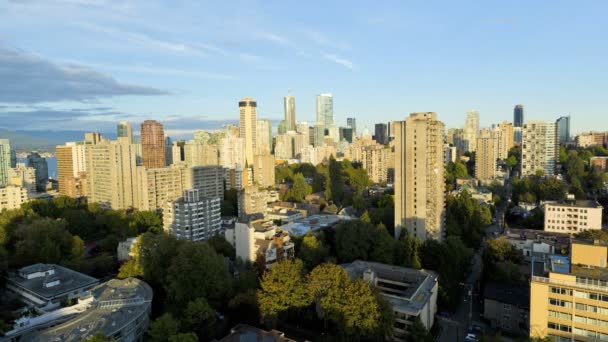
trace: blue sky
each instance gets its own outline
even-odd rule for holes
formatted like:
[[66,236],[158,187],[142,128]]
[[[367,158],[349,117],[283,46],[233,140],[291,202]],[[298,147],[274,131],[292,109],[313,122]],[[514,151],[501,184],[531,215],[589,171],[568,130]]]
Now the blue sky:
[[125,119],[138,123],[149,117],[163,122],[171,135],[184,135],[198,128],[213,128],[238,117],[237,100],[248,95],[257,99],[259,118],[282,119],[282,97],[290,90],[296,97],[296,120],[313,122],[316,93],[333,92],[336,121],[343,125],[349,115],[357,118],[359,127],[371,126],[376,122],[402,119],[414,111],[435,111],[448,127],[462,127],[467,109],[478,109],[482,126],[511,119],[514,104],[524,103],[526,119],[554,120],[561,115],[572,114],[573,131],[608,129],[605,107],[608,97],[607,1],[218,1],[182,0],[166,1],[136,0],[111,1],[97,0],[0,0],[0,126],[12,129],[63,129],[113,131],[116,121]]

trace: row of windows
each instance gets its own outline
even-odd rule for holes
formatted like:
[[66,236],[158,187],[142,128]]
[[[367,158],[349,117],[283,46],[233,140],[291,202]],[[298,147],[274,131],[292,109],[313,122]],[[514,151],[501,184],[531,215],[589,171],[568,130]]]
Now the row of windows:
[[572,319],[572,315],[570,314],[560,312],[549,310],[548,315],[550,317],[566,320],[571,321]]
[[608,334],[606,334],[589,330],[574,327],[574,334],[580,336],[590,337],[596,339],[604,341],[608,341]]
[[608,315],[608,308],[597,307],[597,306],[578,303],[576,305],[576,310],[584,311],[602,314],[603,315]]
[[608,295],[600,294],[596,293],[592,293],[579,291],[575,291],[575,297],[593,300],[603,301],[608,302]]
[[575,316],[575,322],[596,326],[603,327],[608,327],[608,321],[593,318],[582,316]]
[[557,330],[567,332],[571,332],[571,326],[563,324],[554,323],[552,322],[548,322],[548,325],[547,325],[549,329]]
[[551,294],[552,293],[564,295],[572,296],[572,291],[571,289],[556,287],[550,287]]
[[[565,212],[566,210],[565,208],[547,207],[548,211],[552,211]],[[587,209],[580,209],[580,210],[577,208],[569,208],[568,212],[569,211],[570,212],[574,211],[574,212],[578,211],[582,213],[587,213]]]
[[549,298],[549,301],[548,301],[550,305],[558,306],[568,308],[572,308],[572,302],[568,301],[561,300],[559,299]]

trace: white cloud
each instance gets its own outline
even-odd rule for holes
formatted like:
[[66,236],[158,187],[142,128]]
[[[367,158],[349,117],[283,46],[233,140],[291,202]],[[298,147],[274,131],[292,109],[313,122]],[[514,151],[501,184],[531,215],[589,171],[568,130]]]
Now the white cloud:
[[323,54],[323,58],[330,61],[343,66],[351,70],[357,70],[357,68],[353,62],[347,59],[338,56],[334,54]]
[[291,44],[289,40],[285,37],[274,33],[268,32],[259,32],[255,34],[256,37],[260,39],[269,41],[277,44],[284,45],[289,45]]

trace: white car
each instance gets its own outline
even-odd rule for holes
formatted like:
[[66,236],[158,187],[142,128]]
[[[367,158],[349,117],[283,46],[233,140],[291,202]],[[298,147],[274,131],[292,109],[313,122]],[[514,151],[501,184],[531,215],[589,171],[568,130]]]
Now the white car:
[[478,340],[475,334],[469,333],[468,333],[465,338],[465,341],[470,342],[474,342],[478,341]]

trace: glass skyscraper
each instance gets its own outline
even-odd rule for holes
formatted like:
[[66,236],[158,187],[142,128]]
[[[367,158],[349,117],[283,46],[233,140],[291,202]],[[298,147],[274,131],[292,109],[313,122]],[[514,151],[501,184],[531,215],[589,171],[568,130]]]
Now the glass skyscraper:
[[316,96],[316,120],[317,124],[321,124],[324,128],[326,130],[334,124],[333,109],[333,97],[331,93],[324,93]]
[[563,116],[556,120],[558,140],[559,139],[560,144],[561,143],[565,143],[569,141],[570,141],[570,116]]
[[524,109],[523,105],[519,104],[515,106],[514,111],[514,119],[513,126],[516,127],[523,127],[524,117]]

